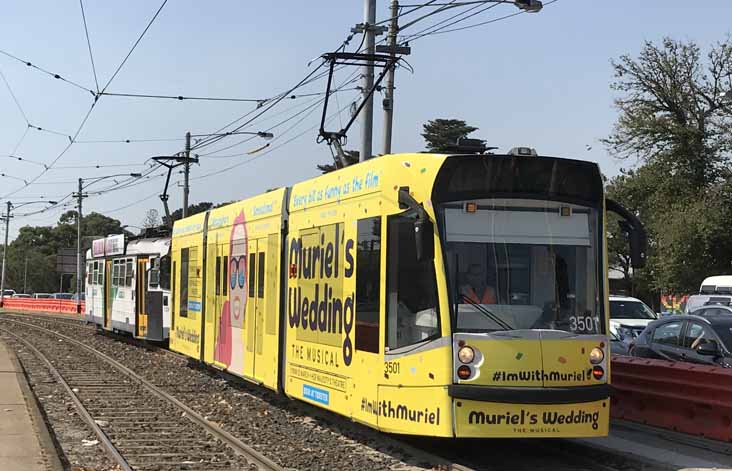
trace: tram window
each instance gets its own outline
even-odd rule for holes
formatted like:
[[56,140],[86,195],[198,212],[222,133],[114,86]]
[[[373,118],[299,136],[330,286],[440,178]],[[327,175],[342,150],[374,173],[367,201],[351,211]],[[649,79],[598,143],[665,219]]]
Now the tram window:
[[149,287],[154,288],[158,286],[160,281],[160,258],[154,257],[150,259],[150,262]]
[[86,281],[87,285],[92,284],[94,275],[93,270],[93,264],[89,262],[86,266],[87,274],[87,279]]
[[390,216],[388,221],[387,312],[386,344],[389,349],[396,349],[439,336],[440,332],[437,298],[437,290],[433,260],[418,262],[415,248],[414,217],[410,212],[405,215]]
[[264,278],[265,278],[265,252],[259,252],[258,259],[258,281],[257,292],[258,298],[264,298],[265,284]]
[[355,346],[356,350],[378,353],[379,349],[379,305],[380,283],[381,231],[381,217],[373,217],[357,221],[358,234],[356,270],[356,319]]
[[95,278],[94,284],[100,284],[100,286],[103,282],[103,262],[97,262],[94,262]]
[[229,265],[228,260],[228,256],[224,256],[223,259],[223,278],[222,276],[223,284],[222,282],[223,288],[223,296],[227,296],[228,295],[229,277],[228,273]]
[[221,294],[221,257],[217,255],[215,265],[215,295],[218,295],[217,296]]
[[254,269],[255,267],[256,258],[254,252],[249,257],[249,266],[247,267],[249,274],[248,281],[249,285],[248,290],[248,297],[255,297],[255,283],[256,279],[255,276],[256,274]]
[[133,259],[127,259],[126,263],[125,278],[125,286],[129,286],[128,287],[132,286],[132,282],[134,274],[134,264]]
[[120,272],[122,268],[120,265],[119,260],[114,260],[113,262],[112,273],[112,286],[116,286],[115,287],[120,285]]
[[188,318],[188,288],[189,266],[189,249],[184,247],[181,251],[180,289],[179,304],[179,311],[180,317]]
[[169,255],[165,255],[160,258],[159,269],[160,276],[159,283],[160,287],[165,290],[170,289],[171,269],[171,261]]
[[[171,329],[175,331],[175,305],[176,283],[175,281],[177,273],[176,268],[177,263],[172,261],[171,282],[171,287],[170,298],[172,301],[171,324]],[[166,299],[164,295],[164,303]]]

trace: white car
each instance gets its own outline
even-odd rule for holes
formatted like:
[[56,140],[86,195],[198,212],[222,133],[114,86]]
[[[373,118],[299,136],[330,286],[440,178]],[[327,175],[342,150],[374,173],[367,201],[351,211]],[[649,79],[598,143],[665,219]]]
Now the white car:
[[610,310],[610,333],[612,340],[612,353],[627,354],[628,348],[630,344],[645,328],[649,323],[657,319],[657,314],[640,300],[632,297],[611,295],[609,298]]

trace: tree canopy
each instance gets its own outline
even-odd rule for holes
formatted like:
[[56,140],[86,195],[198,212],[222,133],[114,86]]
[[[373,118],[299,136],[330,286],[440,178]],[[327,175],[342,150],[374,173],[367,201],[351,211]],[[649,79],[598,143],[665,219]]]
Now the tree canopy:
[[[637,159],[635,168],[624,170],[608,183],[607,193],[640,216],[649,231],[649,266],[634,276],[654,290],[675,293],[695,292],[704,276],[732,272],[732,236],[727,223],[732,215],[732,173],[729,168],[732,145],[732,103],[726,102],[723,93],[729,89],[728,78],[732,73],[732,44],[729,40],[713,45],[705,55],[694,42],[665,38],[658,45],[647,41],[636,58],[625,54],[612,63],[615,74],[611,87],[618,95],[615,101],[619,114],[612,132],[604,141],[611,154],[620,159]],[[623,244],[610,244],[610,259],[621,271],[626,269],[627,256]]]
[[458,138],[466,137],[479,128],[467,125],[465,121],[457,119],[444,119],[438,118],[424,123],[422,137],[426,140],[427,148],[430,152],[450,152],[456,145]]

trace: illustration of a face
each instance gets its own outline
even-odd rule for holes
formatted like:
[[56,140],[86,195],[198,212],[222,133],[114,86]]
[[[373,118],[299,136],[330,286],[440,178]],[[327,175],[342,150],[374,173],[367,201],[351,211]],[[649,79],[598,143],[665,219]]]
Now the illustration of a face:
[[248,278],[247,259],[247,239],[245,223],[243,214],[240,214],[235,220],[231,235],[229,278],[230,296],[230,307],[231,321],[232,327],[243,328],[247,297],[246,292],[246,286]]

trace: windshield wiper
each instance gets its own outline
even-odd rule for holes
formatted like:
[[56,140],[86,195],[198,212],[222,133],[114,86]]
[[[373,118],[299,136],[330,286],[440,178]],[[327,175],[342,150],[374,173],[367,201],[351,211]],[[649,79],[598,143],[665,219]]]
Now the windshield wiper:
[[514,330],[514,328],[495,314],[486,308],[484,305],[477,303],[465,295],[461,293],[460,296],[462,300],[466,302],[470,305],[476,308],[476,310],[500,326],[505,330]]

